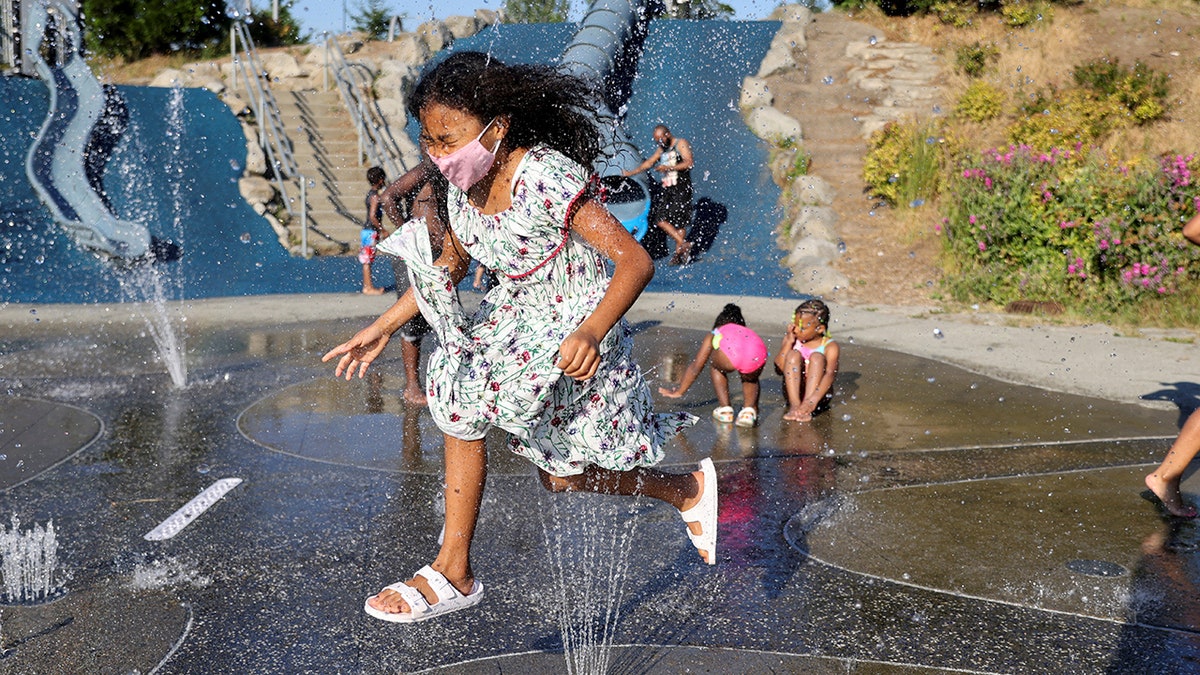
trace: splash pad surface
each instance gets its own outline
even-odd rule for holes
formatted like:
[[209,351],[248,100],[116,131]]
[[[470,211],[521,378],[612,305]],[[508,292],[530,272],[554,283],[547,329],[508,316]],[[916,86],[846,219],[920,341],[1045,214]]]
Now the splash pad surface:
[[[106,431],[76,454],[0,495],[0,504],[29,524],[53,519],[67,576],[63,595],[49,605],[4,607],[6,665],[37,672],[41,658],[75,658],[92,670],[284,672],[346,668],[359,672],[488,672],[519,667],[533,673],[564,671],[563,602],[580,602],[555,585],[551,532],[569,532],[566,561],[578,582],[609,590],[584,600],[575,622],[593,622],[619,596],[608,651],[610,672],[751,671],[771,668],[830,673],[869,667],[880,672],[1060,672],[1064,663],[1085,673],[1150,665],[1158,672],[1184,672],[1200,652],[1194,625],[1197,531],[1193,524],[1164,523],[1138,495],[1138,474],[1159,458],[1176,429],[1178,413],[996,381],[949,365],[868,346],[866,312],[837,311],[844,358],[834,407],[807,426],[783,422],[778,378],[765,378],[760,426],[750,430],[713,424],[711,386],[701,381],[680,401],[657,399],[660,409],[689,409],[703,420],[671,444],[665,465],[680,470],[711,454],[721,477],[721,561],[714,569],[698,562],[676,513],[658,504],[544,492],[525,464],[494,444],[473,564],[490,591],[478,609],[406,628],[375,621],[361,612],[362,599],[427,563],[436,552],[441,441],[426,411],[402,404],[399,353],[385,354],[372,380],[335,381],[318,355],[366,322],[369,312],[347,314],[339,296],[313,296],[295,307],[279,298],[261,312],[256,298],[215,302],[218,310],[193,312],[190,386],[176,391],[158,365],[139,358],[151,348],[136,323],[111,322],[83,349],[67,349],[87,317],[6,319],[0,371],[9,399],[54,401],[94,415]],[[680,372],[708,327],[702,318],[729,298],[671,295],[633,311],[638,358],[656,386]],[[169,541],[147,542],[142,535],[222,477],[244,482]],[[587,543],[615,532],[627,538],[624,573],[611,578]],[[741,298],[753,324],[776,349],[772,317],[783,315],[784,303]],[[151,634],[131,622],[108,620],[118,606],[160,617]],[[1022,330],[990,330],[996,349]],[[943,321],[944,345],[967,329]],[[1125,341],[1109,337],[1102,348],[1122,352]],[[53,645],[96,645],[87,655]],[[3,405],[6,437],[15,406]],[[1097,577],[1115,564],[1127,573]],[[914,322],[896,320],[893,337]]]

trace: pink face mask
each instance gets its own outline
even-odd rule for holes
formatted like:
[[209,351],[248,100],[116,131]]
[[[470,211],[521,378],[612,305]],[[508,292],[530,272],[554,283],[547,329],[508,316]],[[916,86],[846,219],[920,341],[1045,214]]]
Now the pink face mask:
[[430,158],[447,180],[465,193],[490,170],[495,160],[495,154],[499,147],[501,141],[498,139],[492,150],[488,151],[479,140],[495,121],[493,117],[476,138],[462,147],[442,157],[436,157],[430,154]]

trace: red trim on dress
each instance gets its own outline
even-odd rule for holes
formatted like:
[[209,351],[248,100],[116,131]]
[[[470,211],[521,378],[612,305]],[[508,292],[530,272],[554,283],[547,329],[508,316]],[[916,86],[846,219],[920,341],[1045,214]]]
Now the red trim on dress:
[[574,196],[568,205],[563,225],[563,238],[559,245],[551,252],[547,258],[531,269],[526,272],[516,275],[504,275],[509,278],[515,280],[521,279],[531,275],[554,259],[561,250],[565,247],[570,235],[570,222],[574,214],[577,202],[589,192],[589,185],[585,184],[583,188]]

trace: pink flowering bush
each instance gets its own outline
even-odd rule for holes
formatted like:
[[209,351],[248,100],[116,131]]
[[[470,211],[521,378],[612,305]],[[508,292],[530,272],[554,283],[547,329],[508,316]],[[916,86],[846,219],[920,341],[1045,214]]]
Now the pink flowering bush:
[[951,294],[960,301],[1005,303],[1020,299],[1054,300],[1085,314],[1097,316],[1192,288],[1200,272],[1200,247],[1191,246],[1181,235],[1181,227],[1200,207],[1200,186],[1194,174],[1200,167],[1200,161],[1193,155],[1164,157],[1156,162],[1121,164],[1099,150],[1078,145],[1067,148],[1055,147],[1043,151],[1019,144],[967,156],[946,188],[943,203],[944,217],[938,229],[943,233],[947,266],[946,283]]

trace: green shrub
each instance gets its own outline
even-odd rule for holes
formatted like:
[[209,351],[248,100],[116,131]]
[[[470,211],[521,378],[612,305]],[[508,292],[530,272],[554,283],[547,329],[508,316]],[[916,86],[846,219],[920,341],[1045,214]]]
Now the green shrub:
[[1006,24],[1013,27],[1029,26],[1043,20],[1048,22],[1052,16],[1049,4],[1041,1],[1031,2],[1024,0],[1008,0],[1001,3],[1000,11],[1001,15]]
[[[1070,89],[1060,95],[1036,96],[1033,103],[1024,107],[1026,116],[1015,121],[1007,130],[1007,136],[1012,144],[1022,144],[1045,150],[1058,146],[1078,144],[1091,145],[1114,130],[1130,125],[1132,117],[1115,99],[1105,97],[1099,98],[1090,91],[1082,89]],[[1047,106],[1036,111],[1038,103]]]
[[939,188],[943,149],[940,130],[935,123],[891,122],[872,135],[864,162],[863,176],[875,195],[894,205],[910,205],[919,200],[930,200],[937,196]]
[[1131,114],[1139,125],[1163,117],[1168,109],[1169,82],[1167,75],[1156,71],[1139,61],[1129,70],[1121,68],[1118,59],[1097,59],[1077,66],[1073,72],[1075,83],[1094,92],[1097,96],[1109,98],[1119,102]]
[[811,155],[806,150],[798,149],[785,175],[788,181],[792,181],[801,176],[807,175],[811,167]]
[[957,102],[955,108],[956,113],[975,122],[983,122],[999,116],[1003,108],[1005,97],[1004,93],[996,87],[982,80],[975,80],[967,88]]
[[959,70],[971,77],[977,77],[983,73],[987,66],[998,58],[999,54],[998,48],[991,44],[985,45],[979,42],[961,46],[956,51],[955,63]]
[[928,12],[936,16],[943,23],[959,28],[964,28],[971,25],[978,13],[977,5],[947,0],[940,0],[930,5]]
[[1158,303],[1179,292],[1196,290],[1200,251],[1183,240],[1181,226],[1200,206],[1200,191],[1191,176],[1200,166],[1194,156],[1167,156],[1159,162],[1122,167],[1102,153],[1077,146],[1070,150],[1057,147],[1042,152],[1025,145],[993,150],[966,159],[945,190],[943,229],[948,272],[944,282],[952,295],[961,301],[1005,303],[1021,299],[1056,301],[1082,314],[1100,318],[1112,316],[1114,312],[1142,313],[1144,303]]

